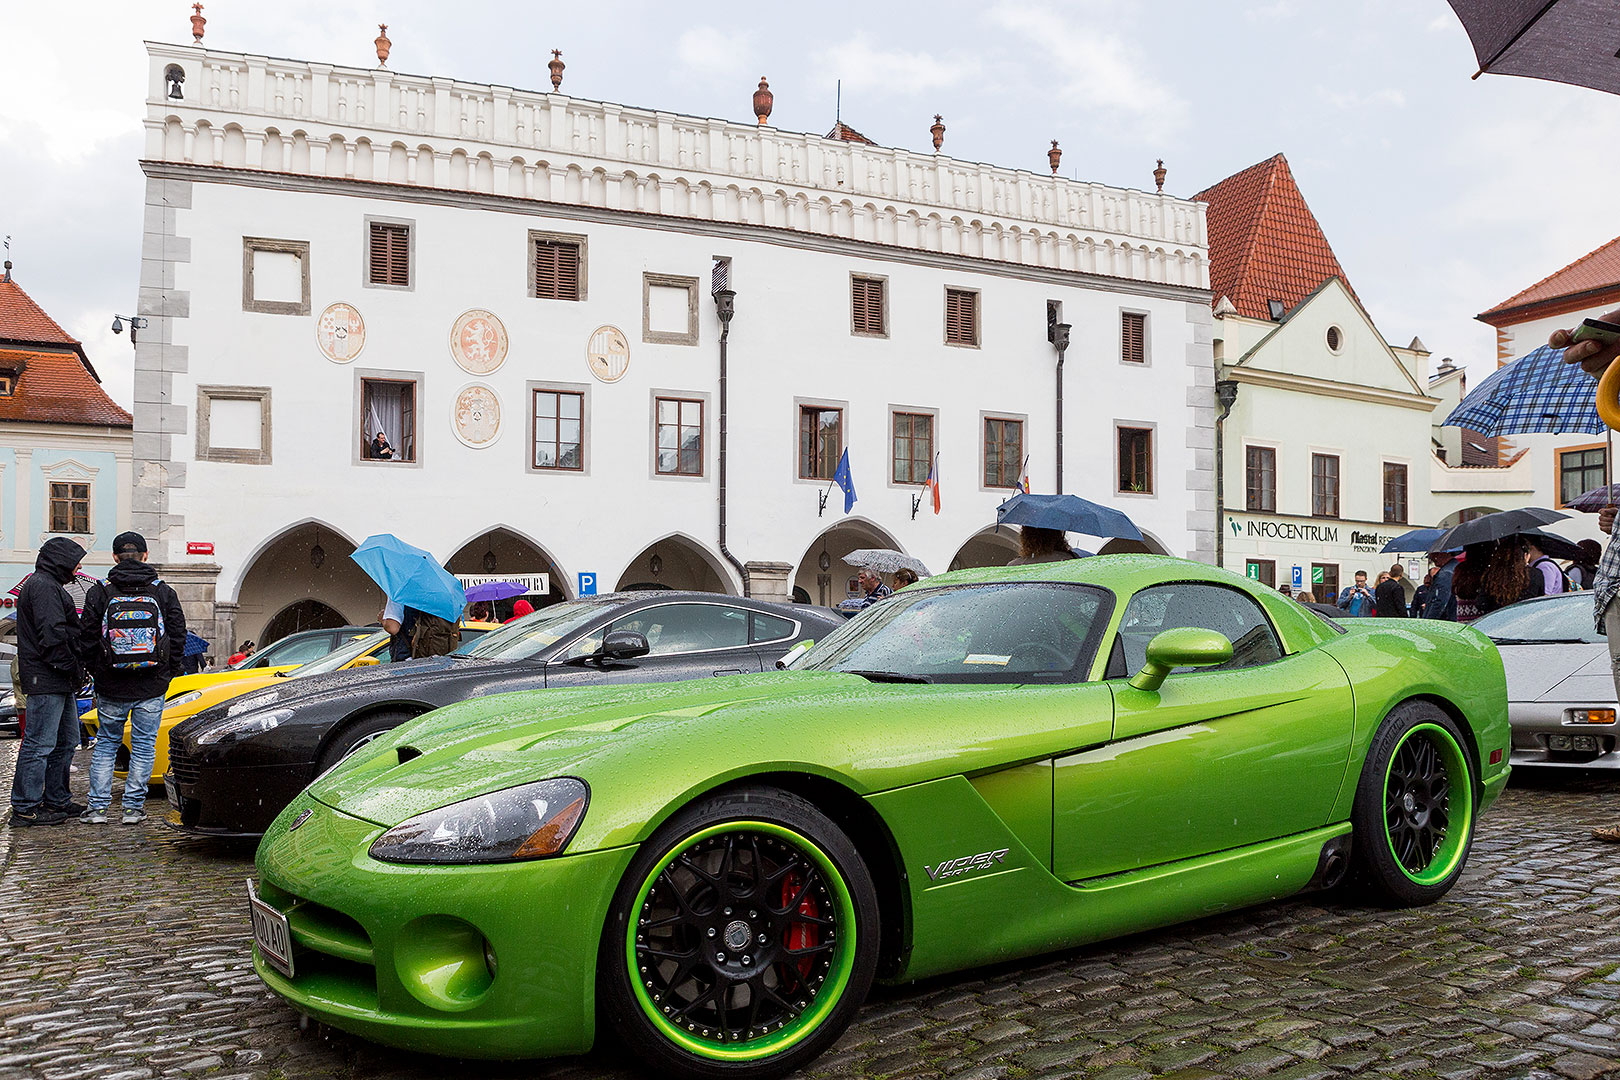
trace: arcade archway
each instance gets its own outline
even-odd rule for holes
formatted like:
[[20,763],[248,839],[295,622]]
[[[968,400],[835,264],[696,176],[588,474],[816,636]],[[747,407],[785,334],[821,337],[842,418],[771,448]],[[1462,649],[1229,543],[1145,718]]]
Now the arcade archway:
[[952,570],[979,567],[1004,566],[1019,555],[1019,529],[1015,526],[1004,525],[987,527],[969,537],[957,551],[946,569]]
[[341,612],[318,600],[304,599],[287,606],[269,620],[258,643],[262,647],[294,633],[309,630],[336,628],[347,624]]
[[844,556],[857,549],[876,548],[904,551],[892,535],[871,521],[857,517],[848,517],[822,531],[799,561],[792,585],[808,594],[811,603],[827,606],[835,605],[857,593],[856,569],[842,560]]
[[1156,537],[1142,529],[1143,541],[1137,541],[1118,538],[1110,539],[1096,551],[1100,555],[1134,553],[1139,554],[1167,555],[1171,554]]
[[[568,599],[568,582],[564,571],[540,545],[517,531],[504,526],[494,525],[468,539],[444,564],[451,574],[462,576],[486,577],[547,575],[548,591],[524,596],[535,609]],[[495,602],[495,615],[498,621],[510,617],[515,598]]]
[[717,559],[699,543],[684,534],[676,533],[659,539],[632,558],[615,585],[615,590],[663,588],[734,595],[738,592],[728,575],[723,572]]
[[[377,621],[383,602],[381,592],[350,557],[355,545],[350,539],[324,523],[307,521],[289,527],[260,547],[248,565],[238,589],[234,629],[234,641],[252,640],[265,645],[275,629],[277,638],[293,631],[283,628],[290,623],[298,629],[316,628],[316,623],[300,624],[303,619],[336,617],[335,625],[366,625]],[[215,642],[216,655],[225,643]]]
[[1438,527],[1447,528],[1490,514],[1500,512],[1499,509],[1486,506],[1476,506],[1463,509],[1448,515],[1438,523]]

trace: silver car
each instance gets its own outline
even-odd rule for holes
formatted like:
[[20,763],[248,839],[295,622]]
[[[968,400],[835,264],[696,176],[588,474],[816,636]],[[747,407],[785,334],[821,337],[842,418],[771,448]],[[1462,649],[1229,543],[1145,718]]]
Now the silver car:
[[1511,765],[1620,769],[1616,727],[1617,699],[1606,637],[1594,630],[1592,593],[1584,591],[1524,601],[1492,612],[1470,624],[1497,643],[1505,666],[1512,736]]

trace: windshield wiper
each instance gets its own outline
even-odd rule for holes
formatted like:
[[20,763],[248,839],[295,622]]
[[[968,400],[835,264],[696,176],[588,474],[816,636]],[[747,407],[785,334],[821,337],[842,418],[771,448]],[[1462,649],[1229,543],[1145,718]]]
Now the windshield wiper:
[[1491,637],[1492,642],[1499,645],[1506,644],[1510,645],[1575,644],[1585,644],[1592,643],[1583,638],[1543,638]]
[[845,669],[841,673],[856,675],[876,683],[912,683],[925,684],[933,682],[931,677],[925,675],[879,670]]

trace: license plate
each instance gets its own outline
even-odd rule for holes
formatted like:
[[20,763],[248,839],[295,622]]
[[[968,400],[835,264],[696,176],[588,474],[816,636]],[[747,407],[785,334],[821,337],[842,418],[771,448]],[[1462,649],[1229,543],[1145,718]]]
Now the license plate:
[[166,773],[163,778],[163,784],[167,801],[176,812],[182,811],[180,795],[172,773]]
[[287,977],[292,979],[294,972],[290,926],[284,914],[258,897],[252,879],[247,879],[247,886],[255,943],[261,955],[269,965]]

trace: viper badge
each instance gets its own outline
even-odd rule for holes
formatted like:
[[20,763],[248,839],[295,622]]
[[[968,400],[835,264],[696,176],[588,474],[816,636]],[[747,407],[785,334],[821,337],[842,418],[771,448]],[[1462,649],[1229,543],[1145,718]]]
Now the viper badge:
[[981,852],[976,854],[942,862],[932,866],[925,865],[925,870],[931,880],[938,881],[963,874],[985,870],[1003,862],[1010,849],[1003,848]]

